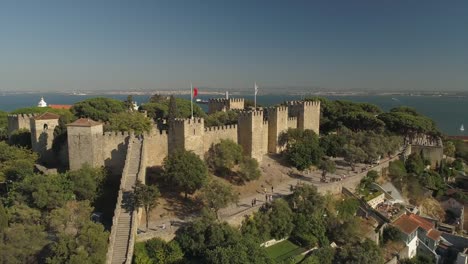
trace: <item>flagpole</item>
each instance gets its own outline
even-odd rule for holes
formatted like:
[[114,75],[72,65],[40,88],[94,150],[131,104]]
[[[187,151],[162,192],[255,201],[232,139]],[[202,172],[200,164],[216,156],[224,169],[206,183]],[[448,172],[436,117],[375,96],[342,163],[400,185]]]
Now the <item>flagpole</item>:
[[190,83],[191,93],[191,119],[193,119],[193,88],[192,83]]
[[254,86],[254,109],[256,109],[256,102],[257,90],[257,86],[255,81]]

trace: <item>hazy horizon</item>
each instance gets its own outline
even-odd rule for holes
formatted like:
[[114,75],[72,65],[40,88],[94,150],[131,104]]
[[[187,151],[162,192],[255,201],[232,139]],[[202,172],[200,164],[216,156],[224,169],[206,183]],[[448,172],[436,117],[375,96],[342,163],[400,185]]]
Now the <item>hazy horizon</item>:
[[2,33],[0,48],[0,91],[36,91],[40,92],[89,91],[185,90],[190,82],[207,90],[247,90],[257,81],[262,92],[280,90],[333,91],[408,92],[428,91],[441,92],[468,91],[468,37],[466,33],[468,2],[464,1],[348,1],[219,1],[209,0],[198,3],[191,1],[67,1],[49,0],[39,1],[4,1],[0,6],[0,29]]

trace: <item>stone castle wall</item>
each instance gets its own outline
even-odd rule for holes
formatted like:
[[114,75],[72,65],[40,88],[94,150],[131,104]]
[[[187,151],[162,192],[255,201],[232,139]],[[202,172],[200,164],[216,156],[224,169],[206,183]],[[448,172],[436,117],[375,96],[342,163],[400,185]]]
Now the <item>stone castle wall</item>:
[[204,153],[208,152],[212,145],[214,145],[218,143],[223,139],[227,139],[231,140],[235,142],[238,142],[238,126],[236,125],[227,125],[225,126],[209,127],[204,129],[203,143],[204,145]]
[[58,119],[43,119],[37,120],[33,118],[30,118],[30,123],[32,150],[39,154],[39,160],[44,163],[49,164],[54,163],[55,159],[55,155],[53,152],[52,147],[54,136],[54,130],[58,125]]
[[146,154],[147,164],[148,167],[159,166],[163,164],[163,159],[167,156],[169,152],[168,135],[167,130],[162,130],[154,129],[149,133],[145,134]]
[[109,169],[110,173],[114,175],[119,174],[123,169],[127,152],[128,141],[130,137],[130,133],[126,132],[106,132],[102,134],[102,149],[101,153],[103,162],[105,166]]
[[15,130],[24,129],[31,130],[30,120],[36,115],[34,114],[19,114],[17,115],[9,115],[7,116],[8,124],[8,135],[11,136],[11,135]]
[[[188,119],[176,119],[168,132],[159,130],[155,127],[148,133],[144,135],[147,148],[145,160],[148,166],[157,166],[162,165],[164,158],[174,150],[181,149],[192,151],[203,158],[211,146],[219,142],[223,139],[229,139],[241,145],[245,154],[260,161],[266,153],[277,153],[282,150],[277,146],[279,136],[289,128],[314,129],[317,133],[320,115],[320,103],[312,102],[291,102],[284,106],[262,110],[252,110],[239,112],[238,124],[218,127],[204,127],[204,120],[200,118]],[[79,169],[83,164],[87,163],[94,167],[107,166],[114,175],[122,172],[128,145],[129,133],[103,132],[103,126],[94,124],[92,126],[68,125],[68,150],[69,166],[71,170]],[[31,129],[31,119],[34,115],[13,115],[8,117],[9,132],[21,128]],[[244,108],[244,99],[231,98],[233,99],[215,99],[210,101],[227,103],[230,108]],[[53,142],[53,129],[50,125],[49,129],[51,133],[46,142]],[[41,140],[35,136],[31,139],[37,144]],[[37,123],[36,127],[44,124]]]

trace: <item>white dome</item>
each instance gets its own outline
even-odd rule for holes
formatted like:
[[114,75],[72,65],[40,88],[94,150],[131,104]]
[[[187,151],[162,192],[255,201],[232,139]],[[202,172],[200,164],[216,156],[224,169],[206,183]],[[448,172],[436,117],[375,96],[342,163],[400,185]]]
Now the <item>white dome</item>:
[[47,107],[47,103],[45,102],[43,97],[41,97],[41,99],[38,104],[38,107]]

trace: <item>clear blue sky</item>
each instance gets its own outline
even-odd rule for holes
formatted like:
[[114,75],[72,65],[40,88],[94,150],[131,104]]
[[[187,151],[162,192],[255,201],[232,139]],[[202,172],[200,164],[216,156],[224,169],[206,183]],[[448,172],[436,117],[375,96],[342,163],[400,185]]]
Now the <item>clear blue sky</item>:
[[200,87],[227,88],[247,88],[256,80],[262,87],[321,87],[327,89],[433,90],[468,90],[468,1],[369,0],[279,1],[229,0],[146,1],[30,0],[2,0],[0,6],[0,90],[85,90],[108,89],[173,89],[187,87],[190,81]]

